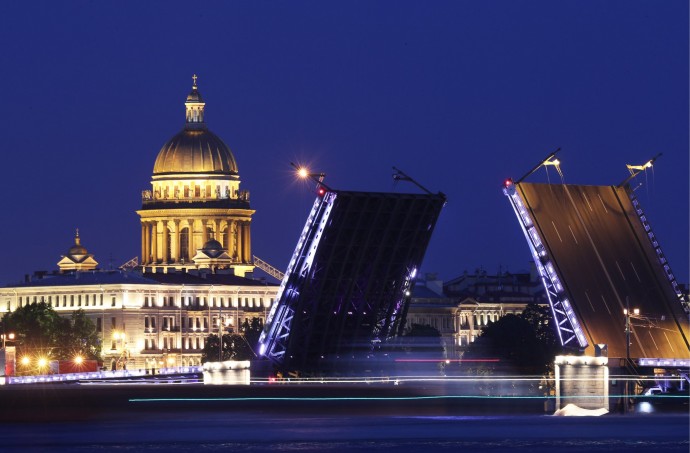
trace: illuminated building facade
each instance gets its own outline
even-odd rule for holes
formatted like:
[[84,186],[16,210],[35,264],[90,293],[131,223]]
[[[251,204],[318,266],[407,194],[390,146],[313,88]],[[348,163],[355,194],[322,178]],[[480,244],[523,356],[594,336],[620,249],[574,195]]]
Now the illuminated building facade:
[[0,313],[12,311],[24,305],[45,302],[58,313],[69,317],[75,310],[82,309],[93,322],[102,336],[102,356],[106,369],[151,369],[201,364],[201,354],[207,335],[238,332],[238,327],[255,317],[265,320],[267,312],[274,301],[277,287],[263,282],[227,274],[200,273],[196,275],[182,272],[159,274],[117,270],[46,274],[22,283],[0,288]]
[[[199,91],[194,77],[194,83],[185,103],[186,114],[184,128],[163,145],[155,161],[150,189],[142,192],[142,208],[137,212],[141,219],[141,265],[146,272],[164,272],[207,267],[212,269],[229,268],[241,276],[253,270],[250,233],[251,217],[254,212],[250,208],[248,191],[241,191],[238,167],[230,148],[205,125],[205,104]],[[204,249],[219,249],[225,249],[225,255],[212,257],[210,263],[208,254],[197,255]],[[201,264],[194,263],[197,256],[203,260]]]
[[184,128],[163,146],[155,161],[150,189],[143,192],[143,205],[137,213],[141,220],[141,260],[137,269],[110,271],[97,270],[98,263],[82,244],[78,231],[73,245],[58,263],[59,272],[39,273],[23,282],[0,288],[0,315],[26,305],[43,302],[67,317],[79,309],[83,309],[102,335],[102,357],[106,369],[153,369],[201,364],[201,354],[208,334],[237,332],[243,322],[256,318],[264,320],[276,296],[278,286],[248,278],[254,268],[251,251],[250,222],[254,211],[250,209],[248,192],[241,191],[237,163],[228,146],[205,126],[204,104],[194,76],[193,87],[185,102],[186,120]]
[[445,283],[437,279],[435,274],[427,274],[416,281],[406,321],[406,329],[415,324],[431,326],[439,331],[446,358],[453,359],[461,357],[464,349],[480,335],[482,328],[508,314],[520,315],[530,302],[547,307],[547,301],[535,271],[517,273],[499,272],[495,274],[489,274],[481,268],[472,273],[465,273]]

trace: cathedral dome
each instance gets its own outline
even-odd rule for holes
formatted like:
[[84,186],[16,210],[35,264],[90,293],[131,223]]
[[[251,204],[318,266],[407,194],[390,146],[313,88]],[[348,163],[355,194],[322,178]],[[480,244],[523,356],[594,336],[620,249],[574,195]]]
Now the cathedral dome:
[[235,159],[229,148],[218,136],[206,129],[194,129],[186,127],[165,143],[159,152],[155,162],[153,171],[154,175],[174,173],[209,173],[238,174],[238,169]]
[[153,171],[153,175],[196,173],[211,173],[227,175],[238,175],[237,163],[229,147],[216,135],[208,130],[204,121],[204,112],[205,104],[197,87],[195,75],[193,88],[186,99],[186,122],[184,128],[167,142],[163,146],[159,152],[155,162]]

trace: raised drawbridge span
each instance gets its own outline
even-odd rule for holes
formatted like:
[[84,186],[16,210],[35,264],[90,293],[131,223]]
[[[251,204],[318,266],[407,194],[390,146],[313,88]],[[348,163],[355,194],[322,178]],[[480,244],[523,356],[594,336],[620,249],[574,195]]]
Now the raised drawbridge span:
[[437,219],[445,202],[444,194],[375,193],[332,190],[321,184],[318,188],[318,195],[301,234],[260,339],[260,353],[272,361],[276,369],[286,372],[296,371],[309,373],[335,367],[342,368],[366,355],[376,344],[400,333],[410,299],[411,285],[420,266]]
[[562,344],[593,356],[596,344],[607,345],[609,356],[638,359],[638,363],[688,367],[690,363],[690,314],[686,297],[682,292],[638,199],[629,184],[630,178],[618,186],[601,186],[558,184],[541,184],[506,181],[503,189],[511,204],[526,238],[547,293]]

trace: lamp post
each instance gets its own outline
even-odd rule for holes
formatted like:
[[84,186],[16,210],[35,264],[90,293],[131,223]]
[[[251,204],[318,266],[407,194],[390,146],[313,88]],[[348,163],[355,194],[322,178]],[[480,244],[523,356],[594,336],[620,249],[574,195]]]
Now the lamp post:
[[[626,347],[626,368],[630,370],[630,346],[631,338],[630,338],[632,329],[630,319],[631,321],[631,312],[629,306],[629,300],[626,296],[626,308],[624,309],[625,321]],[[629,398],[630,393],[629,386],[630,382],[628,377],[628,379],[626,379],[624,396],[625,395],[624,407],[624,411],[627,412],[628,410]],[[632,313],[632,316],[638,316],[640,312],[639,313],[639,309],[635,308]]]
[[12,341],[15,339],[15,335],[16,334],[12,333],[5,334],[3,332],[2,337],[3,345],[3,349],[6,349],[6,341],[8,340]]
[[15,371],[15,348],[11,346],[11,351],[8,352],[6,343],[8,339],[11,341],[15,339],[15,333],[2,333],[2,376],[13,375]]

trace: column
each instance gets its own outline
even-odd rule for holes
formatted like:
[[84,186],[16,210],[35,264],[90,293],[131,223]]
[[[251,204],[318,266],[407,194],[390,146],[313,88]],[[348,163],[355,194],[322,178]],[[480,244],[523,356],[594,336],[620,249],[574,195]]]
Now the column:
[[235,227],[233,236],[235,248],[235,256],[237,257],[237,261],[240,262],[242,261],[242,239],[241,234],[242,224],[238,220],[234,222]]
[[230,257],[235,257],[234,239],[233,234],[234,224],[234,220],[227,219],[226,238],[226,242],[224,246],[227,248]]
[[208,240],[208,228],[207,221],[202,219],[201,223],[202,227],[201,234],[201,243],[200,248],[204,246]]
[[169,235],[168,220],[164,220],[162,223],[162,230],[161,234],[162,238],[162,262],[167,264],[168,260],[168,241]]
[[244,225],[244,248],[243,246],[244,254],[244,263],[252,263],[251,250],[250,224],[247,220]]
[[142,265],[146,263],[146,227],[145,222],[142,221],[141,226],[142,227],[141,234],[141,263]]
[[214,230],[214,239],[221,243],[222,246],[222,240],[220,232],[220,219],[215,219],[213,220]]
[[144,255],[142,258],[146,264],[150,263],[151,258],[150,249],[150,240],[151,242],[150,233],[150,222],[144,222],[145,235],[144,236]]
[[152,233],[151,237],[152,243],[151,248],[152,262],[154,263],[158,262],[158,230],[157,226],[158,222],[154,221],[152,224]]
[[187,263],[191,263],[192,262],[191,258],[195,255],[194,242],[194,222],[191,218],[187,221],[189,225],[188,230],[189,231],[188,236],[188,256],[184,258]]
[[173,224],[174,230],[172,234],[171,246],[172,248],[172,261],[175,263],[179,262],[180,256],[180,220],[173,220]]

